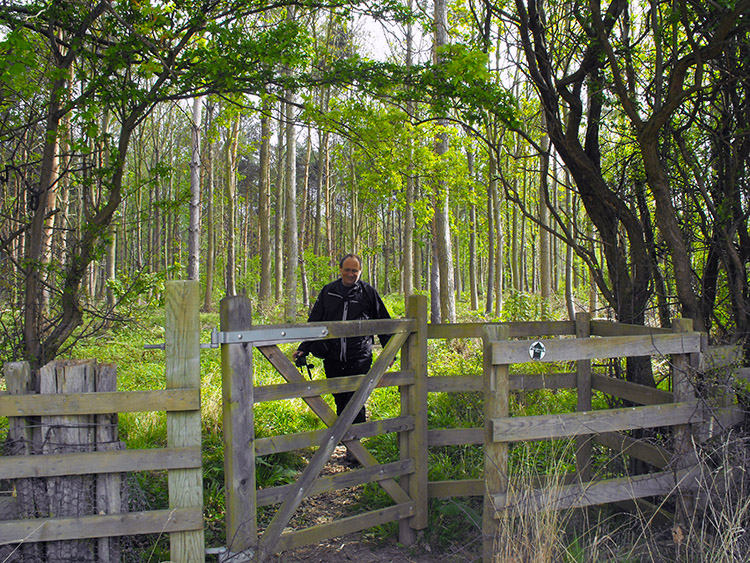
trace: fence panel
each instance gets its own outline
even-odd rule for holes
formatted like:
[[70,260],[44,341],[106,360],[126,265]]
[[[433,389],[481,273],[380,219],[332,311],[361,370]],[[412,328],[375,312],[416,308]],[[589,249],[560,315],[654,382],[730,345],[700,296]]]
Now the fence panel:
[[[0,545],[22,544],[21,549],[37,560],[71,559],[70,550],[74,548],[76,560],[87,561],[95,550],[70,541],[99,538],[96,549],[101,560],[117,561],[118,549],[112,538],[130,535],[169,533],[172,540],[172,557],[175,561],[194,562],[206,561],[203,540],[200,394],[197,289],[197,282],[168,282],[167,287],[167,390],[128,392],[116,392],[113,366],[98,366],[112,377],[108,384],[86,366],[96,366],[95,362],[56,362],[42,369],[50,374],[50,385],[45,384],[41,391],[64,391],[63,393],[37,394],[28,364],[7,364],[3,367],[10,394],[0,397],[0,416],[9,418],[9,445],[11,456],[0,457],[0,473],[4,479],[14,479],[19,498],[18,506],[30,510],[42,506],[40,495],[33,490],[34,482],[44,480],[58,492],[45,496],[60,497],[54,518],[31,518],[0,521]],[[168,448],[148,450],[119,450],[114,424],[117,412],[167,411]],[[121,512],[125,505],[119,498],[122,472],[169,470],[170,509],[127,513]],[[75,494],[70,485],[82,479],[92,483],[91,511],[90,515],[67,514],[62,509]],[[100,442],[92,452],[55,453],[72,435],[79,443],[81,431]],[[42,442],[41,428],[46,428],[47,446],[33,446]],[[73,426],[66,417],[75,417]],[[45,547],[39,542],[54,542]]]

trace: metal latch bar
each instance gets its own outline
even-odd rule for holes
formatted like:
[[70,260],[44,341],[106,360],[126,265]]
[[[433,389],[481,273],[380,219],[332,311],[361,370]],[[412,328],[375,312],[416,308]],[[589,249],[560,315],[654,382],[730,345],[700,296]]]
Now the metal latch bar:
[[220,331],[213,329],[211,336],[211,347],[218,347],[222,344],[247,343],[257,346],[324,338],[328,335],[328,331],[327,327],[304,327],[274,328],[265,328],[252,330],[238,331]]

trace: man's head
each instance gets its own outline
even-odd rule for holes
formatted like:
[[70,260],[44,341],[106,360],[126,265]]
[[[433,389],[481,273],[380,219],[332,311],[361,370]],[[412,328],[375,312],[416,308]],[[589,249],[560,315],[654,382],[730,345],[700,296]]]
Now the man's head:
[[362,263],[360,257],[354,254],[346,254],[341,259],[339,264],[341,277],[342,281],[345,286],[352,286],[359,280],[362,268]]

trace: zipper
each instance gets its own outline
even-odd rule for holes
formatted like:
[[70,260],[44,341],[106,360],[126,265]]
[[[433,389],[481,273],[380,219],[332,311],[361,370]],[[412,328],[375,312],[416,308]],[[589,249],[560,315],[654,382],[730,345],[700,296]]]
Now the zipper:
[[[340,356],[340,360],[345,363],[346,359],[346,338],[341,338],[341,342],[340,349],[341,349]],[[348,308],[349,301],[344,299],[343,308],[343,314],[342,319],[343,321],[347,320]]]

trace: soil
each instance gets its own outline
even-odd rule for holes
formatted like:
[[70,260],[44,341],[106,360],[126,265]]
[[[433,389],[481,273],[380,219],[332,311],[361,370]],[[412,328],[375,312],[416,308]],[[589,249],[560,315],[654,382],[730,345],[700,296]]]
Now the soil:
[[[437,553],[420,538],[414,546],[402,546],[397,543],[397,538],[380,539],[365,531],[327,540],[319,544],[306,546],[286,551],[276,556],[275,561],[279,563],[332,563],[354,561],[358,563],[467,563],[481,560],[479,540],[468,546],[453,546],[449,553]],[[293,529],[311,526],[351,515],[357,502],[357,488],[342,489],[305,499],[290,524]],[[345,460],[345,448],[339,445],[321,474],[330,475],[349,470],[354,467]]]

